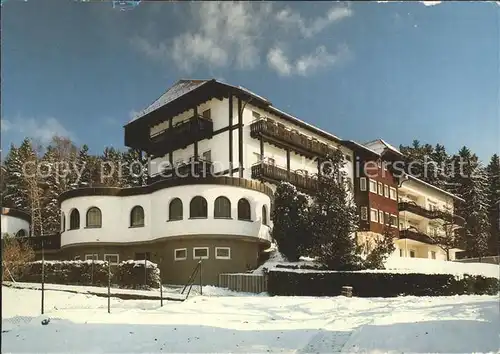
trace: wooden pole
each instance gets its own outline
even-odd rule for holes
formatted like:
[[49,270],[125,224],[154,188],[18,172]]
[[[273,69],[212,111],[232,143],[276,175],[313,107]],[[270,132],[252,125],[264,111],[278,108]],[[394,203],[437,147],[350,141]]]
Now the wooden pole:
[[161,308],[163,305],[163,289],[162,285],[161,270],[162,259],[160,256],[160,298]]
[[200,277],[199,275],[200,287],[200,295],[204,294],[202,292],[202,259],[200,259],[200,266],[199,273]]
[[110,263],[108,259],[108,313],[110,313],[110,288],[111,278],[110,267]]
[[41,285],[41,313],[43,316],[44,312],[44,280],[45,276],[44,265],[44,243],[42,239],[41,243],[42,247],[42,264],[41,269],[42,274]]

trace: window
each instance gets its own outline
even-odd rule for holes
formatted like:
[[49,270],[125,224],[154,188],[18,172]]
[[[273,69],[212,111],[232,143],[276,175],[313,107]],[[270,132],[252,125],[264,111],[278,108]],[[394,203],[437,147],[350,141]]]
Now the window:
[[178,261],[181,260],[186,260],[187,258],[187,249],[185,248],[181,248],[183,249],[175,249],[174,252],[174,260]]
[[26,230],[25,229],[21,229],[16,233],[16,237],[26,237],[28,234]]
[[194,247],[193,250],[193,259],[208,259],[209,257],[209,251],[208,247]]
[[219,197],[215,199],[214,206],[214,218],[231,218],[231,205],[230,201],[227,197],[221,196],[219,196]]
[[384,224],[384,213],[383,211],[379,211],[379,222],[380,224]]
[[361,220],[367,220],[368,215],[367,214],[367,207],[361,207]]
[[135,253],[135,255],[134,259],[137,260],[151,260],[151,256],[150,252],[143,252],[139,253]]
[[436,259],[436,252],[435,251],[431,251],[431,257],[432,259]]
[[130,227],[143,227],[144,225],[144,209],[140,206],[136,206],[132,208],[130,215]]
[[238,219],[241,220],[251,220],[251,216],[250,203],[245,199],[243,198],[238,201]]
[[118,265],[119,263],[119,255],[117,254],[104,254],[104,261],[106,261],[110,263],[110,265]]
[[183,218],[183,206],[182,202],[179,198],[175,198],[170,202],[169,207],[169,220],[182,220]]
[[260,153],[254,152],[253,154],[255,162],[256,163],[262,162],[261,161],[261,157]]
[[216,259],[230,259],[230,248],[228,247],[216,247],[215,250],[216,255]]
[[211,162],[211,150],[209,150],[202,153],[202,158],[204,161]]
[[85,254],[85,259],[86,261],[91,260],[98,260],[98,254]]
[[371,209],[370,220],[373,222],[378,222],[378,211],[375,209]]
[[383,184],[380,182],[378,182],[378,194],[382,196],[383,194]]
[[211,119],[211,111],[212,110],[208,109],[204,111],[203,111],[202,115],[204,118]]
[[366,185],[366,177],[361,177],[360,180],[360,190],[362,191],[366,191],[367,186]]
[[410,256],[411,258],[415,258],[415,251],[414,250],[410,250]]
[[375,181],[371,179],[370,178],[369,183],[370,192],[377,193],[377,185],[376,181]]
[[191,200],[190,205],[190,218],[207,218],[207,203],[206,199],[200,196],[196,196]]
[[394,200],[398,199],[396,197],[396,189],[394,187],[390,187],[390,199]]
[[61,212],[61,232],[64,232],[65,230],[65,216],[64,212]]
[[432,211],[433,211],[437,210],[437,206],[435,204],[429,203],[429,210]]
[[262,208],[262,224],[264,225],[268,225],[268,216],[267,209],[266,205],[263,205]]
[[397,216],[392,214],[390,216],[390,220],[389,222],[390,226],[395,227],[396,229],[397,225]]
[[403,257],[404,256],[403,249],[399,249],[399,253],[400,257]]
[[389,187],[388,185],[384,185],[384,197],[389,198]]
[[86,218],[86,227],[89,228],[100,228],[102,225],[102,218],[100,209],[96,207],[92,207],[87,211]]
[[254,120],[259,120],[261,117],[261,115],[257,112],[253,111],[252,113]]
[[275,159],[273,158],[267,157],[266,160],[267,163],[274,166],[275,164]]
[[79,229],[80,225],[80,215],[78,210],[77,209],[73,209],[70,214],[70,230]]
[[390,214],[386,212],[384,214],[384,224],[389,225],[390,221]]

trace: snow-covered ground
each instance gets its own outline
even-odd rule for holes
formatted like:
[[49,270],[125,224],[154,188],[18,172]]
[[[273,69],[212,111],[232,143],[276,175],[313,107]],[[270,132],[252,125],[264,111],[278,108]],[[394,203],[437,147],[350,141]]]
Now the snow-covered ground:
[[[360,353],[394,353],[441,352],[446,353],[499,352],[500,344],[499,332],[500,324],[498,296],[410,297],[378,299],[334,297],[330,298],[248,296],[194,296],[183,302],[165,302],[163,307],[155,300],[111,300],[111,314],[107,314],[107,299],[87,294],[78,294],[52,290],[46,291],[45,301],[46,315],[40,317],[40,290],[18,289],[3,286],[2,291],[2,352],[40,353],[44,352],[135,353],[188,352],[192,353],[223,352],[265,353],[270,352],[303,353],[332,353],[337,352]],[[204,287],[204,293],[225,295],[227,291]],[[42,325],[41,321],[47,317],[51,319],[49,325]]]

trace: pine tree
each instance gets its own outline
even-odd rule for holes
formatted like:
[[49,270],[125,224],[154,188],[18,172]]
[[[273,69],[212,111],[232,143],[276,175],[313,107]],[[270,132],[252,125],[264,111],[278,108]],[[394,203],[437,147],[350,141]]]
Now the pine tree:
[[123,162],[124,162],[122,170],[122,182],[121,184],[125,187],[135,187],[142,186],[146,185],[147,181],[147,159],[143,156],[136,149],[130,149],[123,154]]
[[76,159],[78,150],[74,143],[69,138],[57,136],[54,136],[47,148],[51,147],[54,151],[55,156],[58,163],[59,182],[62,192],[75,187],[74,183],[76,180],[76,175],[75,171]]
[[279,251],[290,261],[298,261],[301,255],[306,255],[310,247],[311,235],[308,229],[308,206],[309,202],[307,196],[297,191],[296,187],[288,183],[283,182],[278,185],[274,195],[274,205],[271,217],[273,221],[272,237],[276,241]]
[[5,189],[2,195],[2,202],[3,206],[28,211],[29,209],[28,193],[23,178],[23,163],[19,154],[19,149],[11,143],[10,149],[4,161],[5,179]]
[[490,225],[490,236],[488,246],[489,254],[495,255],[499,254],[500,242],[500,157],[495,153],[491,158],[489,165],[487,166],[488,184],[488,210]]
[[92,185],[92,167],[90,163],[90,157],[88,153],[89,148],[85,143],[78,153],[75,163],[76,169],[78,170],[75,182],[75,186],[78,188],[84,187],[88,187]]
[[386,260],[395,250],[394,237],[395,239],[395,232],[393,228],[385,226],[381,237],[375,240],[375,244],[372,250],[366,253],[368,253],[363,265],[363,268],[370,269],[385,269],[384,264]]
[[330,269],[340,270],[359,269],[362,264],[360,248],[357,244],[354,233],[357,229],[359,219],[356,206],[346,184],[346,174],[344,170],[344,158],[341,151],[335,151],[322,165],[322,173],[318,175],[317,189],[314,193],[310,216],[311,224],[310,229],[313,236],[313,250],[318,260]]
[[18,150],[19,158],[23,163],[21,180],[21,185],[26,188],[28,204],[28,209],[31,215],[31,235],[38,236],[43,234],[42,204],[43,191],[42,186],[42,181],[38,172],[38,167],[39,161],[37,153],[33,147],[30,139],[25,138]]
[[60,231],[60,215],[58,197],[63,191],[61,185],[61,176],[59,172],[59,165],[57,157],[57,151],[52,146],[48,146],[46,151],[42,159],[42,176],[44,188],[43,192],[42,207],[43,205],[42,215],[44,226],[43,230],[45,234],[52,234]]
[[101,182],[104,186],[113,187],[121,187],[123,182],[122,173],[123,158],[123,154],[119,151],[111,147],[106,147],[101,158]]
[[488,183],[486,171],[475,154],[472,154],[470,150],[464,146],[452,159],[453,176],[452,177],[452,192],[466,201],[457,204],[456,214],[464,218],[466,223],[462,243],[464,245],[469,257],[480,257],[485,255],[487,251],[490,228],[488,209]]

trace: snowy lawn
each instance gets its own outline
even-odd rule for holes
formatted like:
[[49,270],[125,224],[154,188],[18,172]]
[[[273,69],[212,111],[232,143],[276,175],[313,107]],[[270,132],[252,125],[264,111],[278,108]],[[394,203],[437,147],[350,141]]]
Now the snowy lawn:
[[[40,291],[2,287],[2,352],[93,352],[159,353],[164,352],[260,352],[315,353],[352,352],[388,353],[443,352],[450,353],[499,352],[499,331],[500,325],[498,296],[410,297],[378,299],[334,297],[330,298],[247,296],[194,296],[183,302],[165,302],[162,308],[156,300],[111,300],[111,314],[107,314],[107,299],[87,294],[77,294],[52,290],[45,292],[46,316],[40,316]],[[49,325],[42,325],[41,321],[47,317],[51,319]]]

